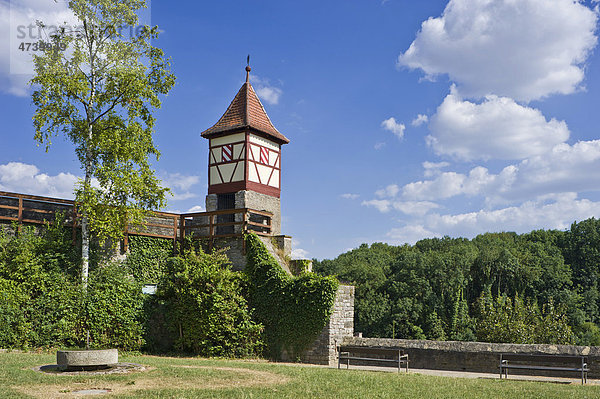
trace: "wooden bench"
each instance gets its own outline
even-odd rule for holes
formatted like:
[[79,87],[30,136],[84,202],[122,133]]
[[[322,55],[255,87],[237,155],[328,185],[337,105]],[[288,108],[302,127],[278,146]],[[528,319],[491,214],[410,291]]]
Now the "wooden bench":
[[587,381],[587,376],[589,369],[587,363],[587,357],[583,356],[563,355],[550,355],[528,354],[500,354],[500,380],[504,374],[504,378],[508,379],[508,369],[527,370],[577,372],[581,374],[582,385]]
[[380,362],[384,365],[392,365],[400,371],[403,364],[407,373],[408,371],[408,354],[404,354],[402,350],[395,349],[354,346],[340,346],[338,350],[338,370],[344,360],[348,369],[352,360],[372,362]]

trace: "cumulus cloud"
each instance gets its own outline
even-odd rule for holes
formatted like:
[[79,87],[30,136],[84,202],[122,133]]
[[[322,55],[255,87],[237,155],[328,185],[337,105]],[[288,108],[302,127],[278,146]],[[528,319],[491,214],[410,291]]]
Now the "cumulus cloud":
[[[432,178],[408,183],[401,187],[395,184],[390,185],[375,192],[376,201],[397,197],[404,201],[438,201],[462,195],[469,197],[479,196],[489,204],[514,203],[532,198],[569,192],[589,192],[600,191],[600,140],[581,141],[573,145],[562,143],[557,145],[545,154],[529,158],[519,163],[506,166],[497,173],[490,173],[489,169],[482,166],[476,166],[467,173],[460,173],[452,171],[430,174]],[[362,203],[386,212],[394,208],[391,202],[386,203],[382,202],[372,203],[366,201]],[[429,169],[433,169],[434,163],[424,163],[427,175]]]
[[[20,0],[18,1],[0,1],[0,37],[5,38],[0,43],[0,90],[4,92],[18,96],[27,96],[29,92],[28,83],[32,76],[33,72],[32,52],[23,51],[19,50],[20,44],[34,42],[44,39],[58,26],[66,23],[72,26],[77,26],[76,19],[68,8],[68,2],[61,0],[56,1],[36,0]],[[36,25],[36,21],[42,21],[48,28],[42,32]]]
[[0,166],[0,191],[4,191],[70,199],[74,197],[74,187],[77,181],[78,177],[70,173],[60,173],[53,176],[43,173],[34,165],[17,162],[10,162]]
[[384,142],[378,142],[374,145],[374,149],[377,150],[379,150],[383,148],[384,146],[385,148],[386,143]]
[[360,205],[375,208],[382,213],[386,213],[393,209],[401,212],[407,215],[420,216],[427,214],[430,211],[434,209],[440,208],[440,205],[427,201],[407,201],[388,199],[380,200],[376,199],[364,201]]
[[427,142],[438,155],[447,155],[464,161],[498,159],[510,160],[521,159],[546,153],[558,144],[568,140],[570,133],[565,122],[552,119],[548,121],[539,110],[517,104],[514,100],[505,97],[489,96],[481,103],[464,101],[451,93],[444,100],[431,120],[429,126],[431,133],[427,138]]
[[164,186],[170,188],[172,192],[171,200],[176,201],[185,200],[197,197],[197,194],[192,192],[190,189],[200,181],[200,177],[195,175],[184,175],[180,173],[167,173],[163,172],[159,174]]
[[436,200],[449,198],[461,194],[465,193],[464,184],[467,177],[463,174],[452,172],[443,173],[433,180],[429,180],[414,182],[407,184],[402,188],[402,197],[411,200]]
[[392,201],[388,200],[384,200],[372,199],[373,200],[362,201],[361,205],[375,208],[379,211],[383,213],[385,213],[389,212],[392,208]]
[[567,229],[574,220],[583,220],[600,214],[600,202],[595,202],[585,199],[578,199],[576,193],[565,193],[557,196],[552,200],[539,199],[525,202],[519,205],[495,210],[482,210],[475,212],[453,215],[433,215],[426,219],[426,224],[430,229],[439,233],[450,232],[461,235],[471,236],[488,231],[515,231],[520,233],[542,228]]
[[187,213],[205,212],[205,207],[202,205],[196,205],[188,209]]
[[256,75],[251,75],[250,78],[254,86],[257,95],[264,101],[271,105],[275,105],[279,103],[279,99],[283,93],[283,90],[270,83],[269,79],[262,78]]
[[415,127],[421,126],[423,124],[428,122],[428,116],[423,114],[418,114],[416,118],[412,120],[411,125]]
[[442,237],[438,233],[428,230],[422,225],[414,225],[410,224],[403,227],[391,229],[387,234],[387,235],[393,243],[400,244],[408,243],[412,245],[413,244],[422,239],[427,238]]
[[390,117],[382,122],[381,125],[384,129],[391,132],[400,139],[402,139],[404,135],[405,125],[396,121],[395,117]]
[[398,193],[400,190],[399,186],[395,184],[392,184],[387,186],[383,189],[377,190],[375,193],[375,195],[381,198],[390,197],[395,197]]
[[571,94],[579,88],[584,77],[584,64],[597,42],[596,29],[598,14],[579,1],[567,0],[495,0],[450,0],[441,16],[424,21],[415,39],[407,50],[398,56],[398,65],[421,70],[431,79],[438,75],[447,74],[451,80],[457,83],[459,92],[466,97],[479,97],[491,94],[527,101],[542,98],[554,93]]
[[487,210],[451,215],[430,214],[417,223],[413,223],[403,227],[391,229],[387,235],[397,243],[413,243],[423,238],[440,237],[445,235],[470,237],[487,232],[514,231],[518,233],[522,233],[541,228],[550,229],[567,229],[573,221],[596,217],[600,214],[600,202],[595,202],[585,199],[579,199],[576,193],[563,193],[563,194],[526,202],[518,206],[509,207],[493,210]]
[[424,169],[424,175],[425,177],[429,177],[437,175],[441,173],[441,169],[445,168],[451,165],[449,164],[451,163],[445,161],[441,162],[432,162],[426,161],[422,163],[422,165]]
[[344,199],[348,199],[353,200],[358,198],[359,196],[358,194],[349,193],[345,193],[340,195],[340,197]]

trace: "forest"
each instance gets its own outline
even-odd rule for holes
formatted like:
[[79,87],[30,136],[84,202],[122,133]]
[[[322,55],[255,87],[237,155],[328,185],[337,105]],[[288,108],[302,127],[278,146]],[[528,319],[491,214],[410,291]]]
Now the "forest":
[[523,234],[508,232],[482,234],[472,239],[444,237],[420,240],[414,245],[394,246],[382,243],[364,244],[331,260],[314,261],[314,270],[319,274],[337,276],[341,282],[356,285],[355,312],[355,332],[360,332],[366,337],[523,343],[546,343],[592,345],[600,345],[600,294],[598,284],[600,269],[600,220],[592,218],[579,222],[574,222],[568,230],[538,230]]

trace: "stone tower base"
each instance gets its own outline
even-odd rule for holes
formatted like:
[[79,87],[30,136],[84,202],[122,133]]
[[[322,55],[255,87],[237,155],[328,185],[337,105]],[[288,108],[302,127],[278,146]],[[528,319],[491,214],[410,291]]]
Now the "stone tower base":
[[353,337],[354,309],[355,286],[340,285],[336,297],[332,314],[327,324],[311,347],[301,356],[301,360],[307,363],[328,365],[331,366],[337,364],[337,356],[336,349],[338,345],[342,344],[343,340]]

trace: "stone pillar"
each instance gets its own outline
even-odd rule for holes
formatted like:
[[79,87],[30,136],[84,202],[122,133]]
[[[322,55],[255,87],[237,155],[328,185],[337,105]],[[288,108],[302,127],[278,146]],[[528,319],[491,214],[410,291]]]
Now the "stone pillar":
[[311,348],[304,353],[301,357],[303,362],[317,364],[323,364],[331,366],[337,364],[337,357],[336,348],[345,339],[353,336],[355,286],[340,285],[336,297],[331,317],[319,336],[313,344]]

